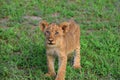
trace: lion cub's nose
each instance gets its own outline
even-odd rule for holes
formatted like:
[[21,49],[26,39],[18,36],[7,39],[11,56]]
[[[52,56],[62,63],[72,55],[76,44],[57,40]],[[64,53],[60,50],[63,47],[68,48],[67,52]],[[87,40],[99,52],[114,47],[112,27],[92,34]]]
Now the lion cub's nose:
[[54,41],[52,40],[54,39],[49,39],[50,42]]

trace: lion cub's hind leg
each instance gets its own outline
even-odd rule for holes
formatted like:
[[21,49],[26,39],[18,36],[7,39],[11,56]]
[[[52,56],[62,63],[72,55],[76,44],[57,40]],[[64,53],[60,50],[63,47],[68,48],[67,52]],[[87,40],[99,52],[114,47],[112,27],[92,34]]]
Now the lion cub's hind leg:
[[78,46],[75,50],[74,60],[73,64],[73,68],[77,69],[80,68],[81,68],[80,59],[80,46]]

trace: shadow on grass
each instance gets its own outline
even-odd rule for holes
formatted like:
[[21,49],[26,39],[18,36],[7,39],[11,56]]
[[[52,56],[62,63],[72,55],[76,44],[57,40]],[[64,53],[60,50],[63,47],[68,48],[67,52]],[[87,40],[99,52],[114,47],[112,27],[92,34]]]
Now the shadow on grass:
[[24,72],[30,71],[34,73],[34,71],[38,70],[42,72],[43,73],[47,72],[47,66],[45,65],[47,65],[46,61],[47,63],[46,59],[45,48],[44,47],[42,48],[38,45],[34,44],[32,45],[31,45],[28,51],[23,51],[23,54],[21,56],[17,65],[19,69],[22,69],[26,71]]

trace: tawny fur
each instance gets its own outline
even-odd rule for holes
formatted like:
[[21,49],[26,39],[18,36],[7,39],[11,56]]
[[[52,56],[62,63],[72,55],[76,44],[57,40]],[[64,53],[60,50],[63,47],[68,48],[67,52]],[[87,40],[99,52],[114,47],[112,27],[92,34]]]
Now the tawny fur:
[[81,68],[80,61],[80,29],[78,25],[72,20],[69,20],[71,21],[60,23],[62,24],[58,25],[54,23],[49,24],[45,21],[43,21],[40,23],[40,27],[43,32],[44,32],[46,40],[45,43],[46,41],[46,53],[47,57],[48,69],[48,74],[47,72],[46,76],[55,76],[56,74],[54,68],[55,55],[56,56],[58,56],[59,62],[59,67],[56,78],[54,79],[57,80],[65,80],[65,75],[67,62],[67,58],[70,53],[74,51],[75,51],[74,61],[73,66],[75,68]]

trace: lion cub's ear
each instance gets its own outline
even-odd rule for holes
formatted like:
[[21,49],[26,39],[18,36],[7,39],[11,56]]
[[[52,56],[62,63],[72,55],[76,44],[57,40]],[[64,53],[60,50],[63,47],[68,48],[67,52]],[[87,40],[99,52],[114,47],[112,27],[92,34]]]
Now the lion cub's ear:
[[46,21],[42,21],[41,23],[40,21],[40,28],[43,33],[45,29],[47,26],[48,28],[48,23]]
[[60,24],[60,26],[62,29],[64,33],[68,32],[69,28],[69,23],[68,22],[64,22]]

